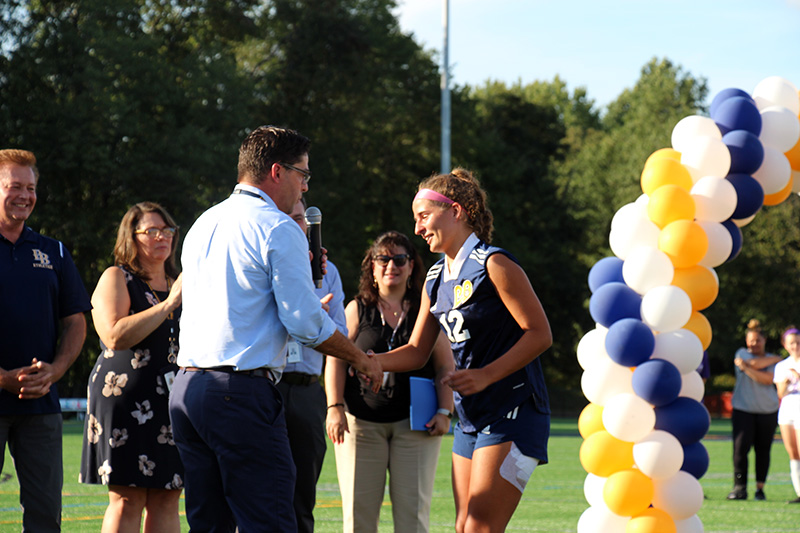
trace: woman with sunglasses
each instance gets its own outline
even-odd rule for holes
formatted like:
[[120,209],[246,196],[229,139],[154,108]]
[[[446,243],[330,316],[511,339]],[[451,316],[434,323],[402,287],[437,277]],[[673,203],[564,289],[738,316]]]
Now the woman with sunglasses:
[[455,169],[452,173],[432,176],[421,183],[412,205],[416,233],[425,239],[432,252],[445,254],[428,272],[417,321],[407,345],[378,356],[385,371],[403,371],[423,365],[441,330],[448,336],[455,359],[457,369],[444,379],[454,393],[459,421],[455,429],[452,470],[457,532],[504,531],[520,500],[526,484],[536,466],[547,462],[547,444],[549,433],[549,403],[539,357],[553,342],[546,315],[524,271],[507,251],[490,245],[494,220],[486,202],[486,194],[472,174],[464,169]]
[[101,352],[89,379],[87,412],[80,479],[83,483],[108,485],[109,499],[102,526],[103,533],[140,531],[143,510],[145,514],[144,532],[180,532],[179,503],[183,481],[183,467],[173,440],[168,408],[168,398],[171,381],[177,370],[178,328],[181,309],[181,279],[174,261],[178,238],[176,224],[163,207],[151,202],[142,202],[131,207],[121,221],[114,250],[115,266],[106,269],[100,278],[91,300],[93,321],[101,343]]
[[[387,470],[395,532],[427,532],[432,492],[442,435],[449,431],[453,405],[452,393],[440,380],[453,369],[453,356],[443,335],[432,346],[433,356],[421,370],[403,373],[385,373],[380,392],[374,393],[368,384],[349,371],[343,361],[328,356],[325,372],[325,382],[328,404],[326,424],[327,434],[334,444],[338,477],[342,501],[344,532],[377,532]],[[422,286],[423,268],[420,256],[406,236],[392,230],[379,236],[367,251],[362,262],[358,295],[344,309],[350,338],[360,349],[383,352],[407,343],[418,313]],[[426,425],[428,431],[414,431],[409,427],[410,376],[434,379],[439,410]]]

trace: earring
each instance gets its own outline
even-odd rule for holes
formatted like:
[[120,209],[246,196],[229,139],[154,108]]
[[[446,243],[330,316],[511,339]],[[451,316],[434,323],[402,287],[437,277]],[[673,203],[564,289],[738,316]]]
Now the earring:
[[373,287],[377,287],[378,286],[377,281],[377,280],[374,276],[373,279]]
[[412,283],[410,275],[408,279],[407,277],[407,288],[410,289],[412,288]]

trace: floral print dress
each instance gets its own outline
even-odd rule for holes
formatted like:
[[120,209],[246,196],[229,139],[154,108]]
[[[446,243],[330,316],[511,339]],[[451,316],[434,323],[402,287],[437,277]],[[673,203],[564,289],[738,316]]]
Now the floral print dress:
[[[101,343],[102,351],[89,378],[88,391],[88,406],[79,479],[81,483],[132,486],[146,488],[183,489],[183,468],[173,438],[168,409],[169,381],[179,368],[175,365],[180,307],[145,339],[128,350],[109,350]],[[130,315],[143,311],[157,304],[168,296],[168,292],[152,291],[147,283],[120,266],[124,273],[131,303]]]

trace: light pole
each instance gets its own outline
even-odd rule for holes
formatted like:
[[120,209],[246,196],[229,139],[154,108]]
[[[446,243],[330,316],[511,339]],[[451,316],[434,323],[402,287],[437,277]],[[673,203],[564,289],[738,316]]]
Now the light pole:
[[449,76],[449,0],[443,0],[442,12],[443,30],[443,44],[442,63],[441,86],[441,173],[446,174],[450,172],[451,168],[451,139],[451,116]]

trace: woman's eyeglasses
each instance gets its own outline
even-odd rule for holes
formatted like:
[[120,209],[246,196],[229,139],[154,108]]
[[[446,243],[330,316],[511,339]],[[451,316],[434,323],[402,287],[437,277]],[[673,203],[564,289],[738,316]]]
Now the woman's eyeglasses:
[[410,258],[410,254],[399,254],[394,256],[382,255],[377,255],[374,259],[379,265],[384,266],[388,265],[390,261],[394,262],[395,266],[399,267],[403,267]]
[[144,234],[149,237],[154,239],[160,236],[167,238],[172,238],[176,235],[177,229],[176,227],[170,227],[158,228],[153,227],[141,230],[137,230],[133,233],[138,234]]

